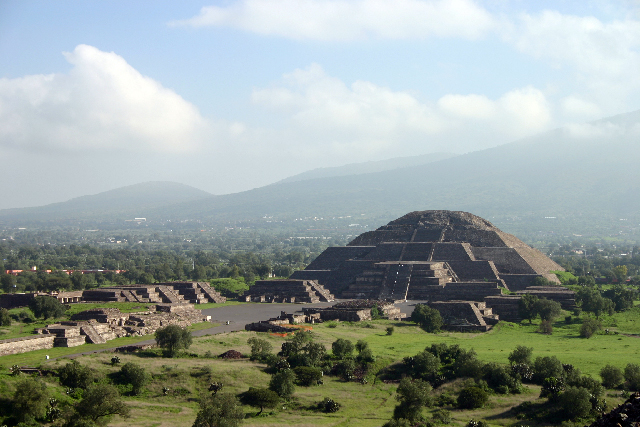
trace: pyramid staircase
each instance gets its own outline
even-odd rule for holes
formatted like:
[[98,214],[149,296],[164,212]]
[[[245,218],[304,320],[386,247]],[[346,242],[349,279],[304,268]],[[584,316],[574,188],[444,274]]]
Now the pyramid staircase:
[[86,340],[91,343],[96,344],[102,344],[108,341],[103,337],[100,334],[91,324],[82,325],[80,329],[82,334],[86,336]]

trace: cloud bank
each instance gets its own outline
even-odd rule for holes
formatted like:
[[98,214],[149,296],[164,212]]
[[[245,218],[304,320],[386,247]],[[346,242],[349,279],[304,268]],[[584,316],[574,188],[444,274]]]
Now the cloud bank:
[[79,45],[70,53],[63,54],[72,67],[68,74],[32,75],[14,79],[0,78],[0,146],[22,149],[31,149],[73,152],[77,150],[85,150],[183,152],[193,150],[202,143],[210,127],[193,105],[152,79],[141,74],[115,53],[104,52],[92,46]]

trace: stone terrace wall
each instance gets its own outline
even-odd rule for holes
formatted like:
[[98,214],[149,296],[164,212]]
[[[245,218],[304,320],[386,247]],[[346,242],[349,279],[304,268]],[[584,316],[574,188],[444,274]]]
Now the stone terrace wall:
[[45,349],[49,349],[54,347],[54,339],[57,338],[53,335],[46,336],[41,335],[37,336],[18,338],[4,340],[0,340],[0,356],[22,353],[30,351]]

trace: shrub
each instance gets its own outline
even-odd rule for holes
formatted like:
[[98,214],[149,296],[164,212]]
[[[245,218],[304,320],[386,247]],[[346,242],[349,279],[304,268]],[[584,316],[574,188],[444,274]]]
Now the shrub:
[[264,361],[268,358],[271,353],[273,347],[267,340],[254,337],[250,337],[247,341],[251,348],[250,360],[254,361],[256,360],[260,361]]
[[582,324],[580,328],[580,336],[584,338],[589,338],[598,331],[603,328],[599,320],[589,317],[583,319]]
[[144,386],[150,379],[144,368],[132,362],[128,362],[123,365],[120,371],[119,375],[122,382],[128,384],[132,385],[132,394],[137,395],[141,392]]
[[288,369],[284,369],[280,371],[273,374],[269,384],[269,389],[277,393],[281,397],[285,399],[289,399],[293,394],[295,390],[294,380],[295,376],[292,370]]
[[580,387],[568,387],[559,397],[559,403],[562,413],[566,418],[571,419],[583,418],[589,415],[592,409],[591,396],[587,389]]
[[83,389],[87,389],[94,381],[94,372],[89,368],[80,364],[77,360],[73,360],[63,367],[58,369],[58,373],[61,385],[74,389],[78,388]]
[[325,397],[322,401],[318,403],[317,408],[318,406],[318,410],[320,410],[326,413],[334,413],[338,411],[340,409],[341,405],[337,402],[332,399],[328,398]]
[[604,387],[609,388],[615,388],[619,386],[623,383],[625,379],[622,370],[614,366],[610,365],[607,365],[600,370],[600,375],[602,379],[602,383]]
[[11,412],[15,416],[18,421],[29,421],[35,418],[42,418],[45,414],[49,399],[49,397],[46,386],[41,380],[29,377],[21,380],[16,383],[16,387],[11,404],[12,408]]
[[177,325],[168,325],[168,326],[157,329],[155,333],[155,340],[160,347],[164,349],[165,354],[169,357],[174,357],[179,350],[189,348],[192,342],[192,337],[190,331]]
[[330,321],[325,323],[327,328],[336,328],[338,325],[338,323],[334,321]]
[[273,408],[280,402],[280,396],[275,392],[269,389],[261,388],[255,388],[251,387],[249,390],[241,394],[240,397],[241,403],[260,408],[260,410],[257,415],[259,415],[263,412],[264,408]]
[[9,315],[9,311],[5,308],[0,308],[0,326],[10,326],[11,324],[11,316]]
[[547,320],[542,320],[537,331],[543,334],[551,335],[553,332],[553,327],[551,321]]
[[440,369],[440,359],[427,350],[426,350],[413,357],[405,359],[404,364],[411,368],[412,375],[414,378],[418,378],[427,381],[433,381],[438,377]]
[[411,320],[419,324],[421,328],[427,332],[432,333],[439,331],[443,325],[443,321],[439,311],[436,309],[434,309],[425,304],[419,304],[415,306],[415,307],[413,312],[411,316]]
[[432,389],[429,383],[419,380],[412,380],[408,378],[403,378],[398,386],[396,399],[401,403],[394,409],[393,419],[406,419],[412,421],[420,419],[422,408],[426,406],[431,406],[432,402],[430,394]]
[[238,427],[244,418],[244,413],[237,400],[234,396],[227,394],[219,394],[221,395],[208,396],[199,402],[200,409],[194,422],[192,427],[209,427],[213,426]]
[[443,409],[438,409],[432,412],[432,422],[438,424],[450,425],[452,421],[451,412],[447,410]]
[[636,391],[640,391],[640,366],[636,364],[629,364],[625,367],[624,374],[624,379],[625,377],[627,387],[632,390]]
[[531,356],[534,348],[518,345],[510,354],[508,357],[509,362],[513,365],[520,364],[524,364],[531,365]]
[[323,374],[321,369],[312,367],[302,366],[298,366],[293,370],[297,380],[297,383],[302,386],[306,386],[317,385],[319,380],[321,380]]
[[56,318],[62,316],[66,310],[66,307],[61,303],[56,298],[48,296],[38,296],[29,301],[29,307],[36,317],[39,318],[41,317],[45,319],[52,318]]
[[486,363],[483,368],[483,378],[492,389],[501,394],[506,394],[510,392],[514,392],[520,389],[519,381],[512,377],[506,367],[500,365],[495,363]]
[[352,342],[345,339],[340,338],[332,343],[332,352],[334,356],[338,359],[343,359],[348,358],[352,356],[354,350],[354,346]]
[[355,362],[351,359],[346,359],[342,361],[335,364],[333,368],[335,374],[339,376],[342,380],[346,381],[350,381],[354,377],[356,366]]
[[367,347],[360,351],[356,359],[359,363],[364,364],[372,363],[376,360],[371,349]]
[[537,357],[534,362],[533,367],[534,374],[533,378],[536,383],[541,384],[545,378],[553,377],[560,378],[564,376],[564,370],[561,362],[554,356],[546,356],[544,357]]
[[457,402],[459,408],[466,409],[470,409],[479,408],[483,406],[488,400],[488,395],[485,390],[479,387],[475,386],[466,387],[461,390],[458,395]]
[[391,335],[393,334],[395,328],[392,326],[390,326],[386,328],[386,335],[390,336]]

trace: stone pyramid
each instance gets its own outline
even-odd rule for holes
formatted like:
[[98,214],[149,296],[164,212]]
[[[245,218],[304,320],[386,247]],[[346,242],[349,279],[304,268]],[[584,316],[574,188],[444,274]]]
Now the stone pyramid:
[[316,280],[331,292],[344,298],[392,299],[469,300],[482,301],[486,296],[501,295],[503,289],[518,291],[531,286],[535,277],[544,277],[557,283],[557,278],[551,271],[564,269],[542,253],[476,215],[458,211],[432,210],[412,212],[375,230],[361,234],[346,246],[329,248],[319,255],[305,270],[293,273],[292,279]]

